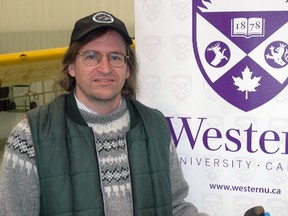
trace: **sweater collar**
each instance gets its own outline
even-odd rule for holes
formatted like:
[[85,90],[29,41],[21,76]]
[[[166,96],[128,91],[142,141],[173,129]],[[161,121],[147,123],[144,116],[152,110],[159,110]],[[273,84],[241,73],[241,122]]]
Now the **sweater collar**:
[[[88,126],[88,125],[82,116],[77,105],[74,95],[73,91],[67,95],[66,100],[65,108],[66,110],[67,116],[76,123],[81,125]],[[133,103],[135,103],[134,99],[132,100],[126,100],[127,105],[130,115],[130,122],[131,128],[135,127],[139,120],[138,121],[137,115],[138,117],[136,109],[134,108],[135,104]]]

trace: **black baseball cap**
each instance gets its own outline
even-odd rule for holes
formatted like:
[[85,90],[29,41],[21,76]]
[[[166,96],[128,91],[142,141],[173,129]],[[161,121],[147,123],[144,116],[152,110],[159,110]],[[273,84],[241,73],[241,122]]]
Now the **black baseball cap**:
[[131,38],[124,23],[120,20],[111,14],[107,12],[103,11],[100,11],[80,19],[75,23],[74,28],[72,32],[70,40],[70,44],[73,42],[78,40],[82,38],[89,33],[100,28],[104,28],[104,27],[113,29],[114,30],[121,34],[125,41],[130,45],[134,44],[133,43]]

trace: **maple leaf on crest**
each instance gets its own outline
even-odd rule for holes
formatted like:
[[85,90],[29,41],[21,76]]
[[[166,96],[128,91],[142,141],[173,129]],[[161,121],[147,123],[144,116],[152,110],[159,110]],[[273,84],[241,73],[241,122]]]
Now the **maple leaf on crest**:
[[252,77],[253,72],[251,72],[247,65],[243,72],[241,72],[242,74],[242,78],[238,77],[236,77],[232,76],[232,77],[234,81],[234,85],[238,86],[238,91],[245,92],[245,98],[247,101],[248,97],[248,92],[255,92],[256,90],[255,88],[259,86],[260,85],[259,82],[260,81],[262,77]]

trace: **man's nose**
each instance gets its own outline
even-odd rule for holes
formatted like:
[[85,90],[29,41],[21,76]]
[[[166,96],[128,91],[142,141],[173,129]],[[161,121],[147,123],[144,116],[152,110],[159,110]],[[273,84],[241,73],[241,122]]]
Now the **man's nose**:
[[109,60],[107,56],[102,56],[102,57],[98,64],[98,68],[101,69],[102,72],[109,72],[111,71],[111,67],[112,67]]

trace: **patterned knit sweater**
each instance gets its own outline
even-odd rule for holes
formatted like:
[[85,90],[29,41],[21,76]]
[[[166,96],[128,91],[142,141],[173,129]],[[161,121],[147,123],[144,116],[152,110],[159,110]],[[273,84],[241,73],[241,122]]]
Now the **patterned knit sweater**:
[[[96,150],[99,162],[99,166],[105,213],[106,216],[133,216],[133,209],[132,192],[126,140],[126,132],[129,130],[130,118],[125,99],[121,104],[116,111],[104,116],[98,115],[77,101],[78,107],[83,117],[89,126],[93,129],[94,133]],[[27,119],[23,119],[12,131],[7,141],[5,148],[0,176],[0,215],[11,216],[38,216],[40,209],[40,190],[34,151],[31,137],[31,133]],[[178,216],[199,216],[205,214],[198,214],[196,208],[190,203],[184,200],[188,193],[188,186],[183,176],[178,160],[177,154],[173,144],[171,142],[170,162],[173,208],[173,215]]]
[[[84,119],[93,130],[94,134],[97,157],[99,161],[99,169],[102,186],[102,192],[104,200],[105,215],[133,215],[131,186],[129,164],[127,155],[126,133],[129,129],[130,118],[128,110],[124,99],[117,110],[107,115],[98,115],[91,110],[87,109],[80,101],[77,101],[78,107],[81,107],[80,111]],[[118,207],[122,205],[122,209]]]

